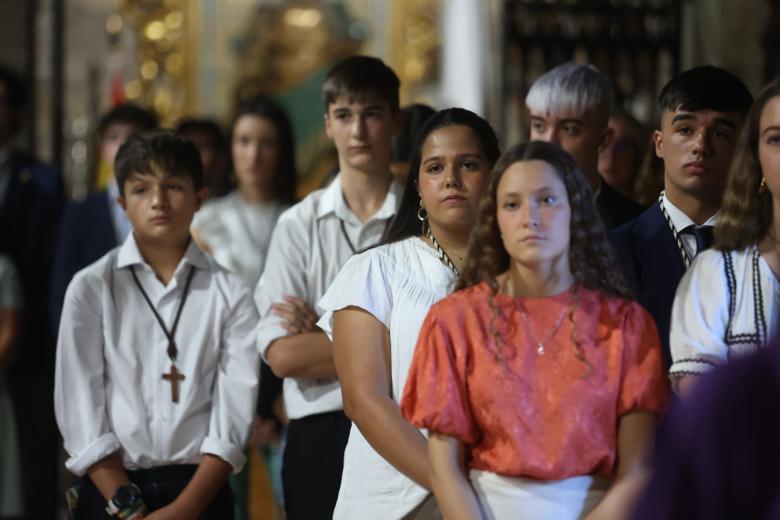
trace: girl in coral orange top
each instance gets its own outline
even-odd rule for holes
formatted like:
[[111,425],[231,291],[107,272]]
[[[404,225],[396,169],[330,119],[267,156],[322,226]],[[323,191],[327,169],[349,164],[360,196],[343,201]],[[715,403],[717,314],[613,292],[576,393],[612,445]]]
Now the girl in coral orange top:
[[641,480],[644,453],[654,427],[655,415],[664,408],[666,390],[657,332],[653,319],[630,297],[612,255],[587,182],[569,156],[556,145],[535,142],[511,148],[496,164],[494,178],[483,200],[458,291],[433,306],[422,327],[402,401],[402,412],[415,426],[428,429],[433,489],[447,520],[509,518],[559,519],[624,517]]

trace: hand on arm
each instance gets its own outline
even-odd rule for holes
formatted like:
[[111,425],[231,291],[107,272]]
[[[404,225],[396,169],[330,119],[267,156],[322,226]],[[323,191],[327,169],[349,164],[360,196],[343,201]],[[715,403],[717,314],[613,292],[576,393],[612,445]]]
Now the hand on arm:
[[447,520],[478,520],[483,518],[480,504],[468,478],[465,463],[465,450],[462,442],[455,438],[431,432],[428,442],[428,449],[432,471],[431,476],[433,490],[442,513]]
[[178,497],[170,504],[144,517],[151,520],[162,520],[166,519],[177,520],[196,519],[208,506],[228,479],[232,471],[232,466],[220,458],[206,453],[202,459],[193,477]]
[[648,476],[648,470],[647,463],[656,423],[655,416],[651,413],[640,411],[634,411],[621,417],[618,423],[617,448],[617,466],[613,483],[602,500],[591,512],[586,518],[590,520],[620,518],[628,518]]
[[335,313],[333,320],[333,356],[341,384],[345,412],[376,451],[400,471],[426,489],[431,489],[430,474],[426,441],[422,434],[403,417],[399,406],[392,398],[389,330],[370,313],[356,307],[348,307]]
[[305,300],[292,296],[285,296],[284,303],[276,303],[272,305],[272,312],[284,321],[282,325],[289,334],[293,335],[308,332],[318,332],[319,330],[316,325],[319,318],[316,313]]

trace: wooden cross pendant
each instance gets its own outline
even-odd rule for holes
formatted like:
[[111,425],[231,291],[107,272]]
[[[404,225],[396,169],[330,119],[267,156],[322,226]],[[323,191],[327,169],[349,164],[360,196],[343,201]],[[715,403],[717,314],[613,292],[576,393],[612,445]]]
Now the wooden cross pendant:
[[185,376],[179,372],[173,363],[169,373],[162,373],[162,379],[167,380],[171,385],[171,398],[174,403],[178,403],[179,399],[179,390],[178,386],[179,382],[185,379]]

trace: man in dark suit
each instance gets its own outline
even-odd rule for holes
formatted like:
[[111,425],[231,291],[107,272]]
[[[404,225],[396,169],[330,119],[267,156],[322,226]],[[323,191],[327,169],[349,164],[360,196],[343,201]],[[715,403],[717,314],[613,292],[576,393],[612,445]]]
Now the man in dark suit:
[[547,72],[538,78],[530,88],[525,100],[530,116],[530,139],[556,143],[572,156],[587,179],[595,195],[595,202],[608,229],[629,221],[645,209],[605,182],[598,170],[598,154],[609,145],[613,138],[613,131],[608,125],[613,99],[612,85],[607,78],[591,65],[566,63]]
[[25,301],[21,339],[16,357],[5,371],[7,384],[15,409],[24,474],[25,503],[28,518],[53,519],[55,512],[52,497],[56,491],[56,466],[58,437],[53,411],[54,340],[47,318],[47,298],[53,254],[53,248],[63,200],[62,178],[58,171],[37,161],[13,146],[13,140],[20,130],[26,89],[20,77],[10,69],[0,66],[0,249],[10,257],[18,269]]
[[628,281],[638,300],[653,316],[658,326],[666,369],[672,364],[669,346],[669,327],[672,306],[677,285],[696,254],[712,244],[712,231],[723,196],[727,175],[735,149],[739,131],[752,102],[752,96],[740,80],[725,70],[711,66],[695,67],[678,75],[662,89],[659,100],[662,115],[659,129],[654,132],[655,153],[664,162],[664,189],[657,202],[634,220],[610,232],[610,236]]
[[[56,260],[52,277],[52,288],[50,300],[50,312],[55,331],[58,327],[66,289],[72,278],[78,271],[89,265],[123,242],[132,227],[117,202],[118,191],[112,174],[107,189],[90,194],[82,200],[68,204],[64,212],[56,252]],[[150,112],[131,104],[124,104],[113,108],[103,116],[98,126],[99,153],[101,162],[113,171],[114,159],[119,148],[130,136],[156,128],[158,119]]]

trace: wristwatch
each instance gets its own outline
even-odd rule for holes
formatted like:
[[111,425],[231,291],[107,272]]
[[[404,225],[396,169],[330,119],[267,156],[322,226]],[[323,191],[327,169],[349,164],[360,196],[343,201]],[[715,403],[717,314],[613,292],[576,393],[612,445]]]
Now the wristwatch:
[[128,520],[135,517],[146,509],[140,489],[135,484],[121,485],[116,491],[112,498],[107,503],[106,511],[109,515]]

